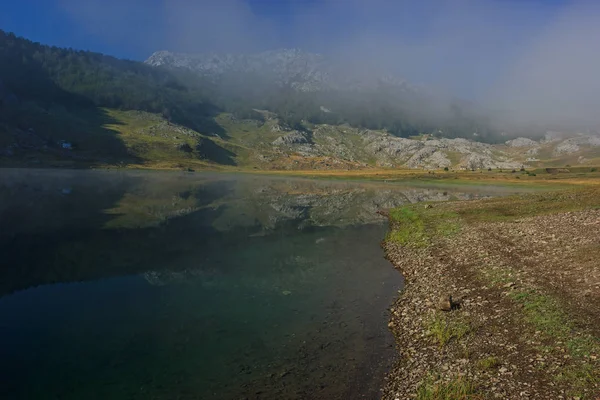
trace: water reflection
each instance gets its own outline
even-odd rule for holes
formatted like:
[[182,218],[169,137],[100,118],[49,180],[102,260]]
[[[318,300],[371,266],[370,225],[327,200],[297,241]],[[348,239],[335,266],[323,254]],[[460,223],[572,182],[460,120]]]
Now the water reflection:
[[390,357],[391,336],[387,333],[385,310],[401,285],[401,276],[383,259],[379,244],[387,228],[376,211],[409,202],[481,197],[490,193],[468,190],[428,189],[382,184],[351,183],[211,174],[127,172],[4,170],[0,172],[0,254],[4,257],[0,271],[0,339],[4,345],[0,375],[8,378],[0,388],[1,398],[120,399],[237,398],[375,398]]

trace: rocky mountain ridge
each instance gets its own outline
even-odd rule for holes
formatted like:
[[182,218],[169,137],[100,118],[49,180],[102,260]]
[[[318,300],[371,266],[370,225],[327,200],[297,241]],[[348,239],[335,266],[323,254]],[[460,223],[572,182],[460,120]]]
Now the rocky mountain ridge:
[[[522,137],[507,141],[502,144],[489,144],[461,138],[437,138],[431,135],[408,138],[395,137],[384,130],[372,130],[356,128],[346,125],[329,125],[325,124],[311,125],[303,130],[293,129],[283,124],[271,113],[266,113],[266,122],[254,126],[256,133],[252,142],[247,132],[243,137],[232,136],[227,142],[253,147],[253,155],[249,156],[263,169],[332,169],[380,167],[386,168],[433,169],[465,169],[469,170],[492,169],[508,170],[552,165],[583,165],[593,163],[595,158],[600,157],[600,136],[593,134],[565,134],[560,138],[549,140],[548,136],[538,141]],[[244,121],[236,121],[243,126]]]
[[417,87],[409,84],[404,80],[390,74],[365,72],[343,66],[338,62],[333,61],[322,55],[303,51],[299,49],[288,49],[272,50],[259,53],[243,54],[220,54],[216,53],[200,54],[175,53],[168,51],[158,51],[151,55],[144,63],[157,67],[172,67],[190,70],[203,77],[215,80],[226,74],[255,74],[266,78],[279,85],[288,85],[301,92],[314,92],[332,90],[357,90],[374,88],[380,85],[385,85],[409,92],[417,92]]

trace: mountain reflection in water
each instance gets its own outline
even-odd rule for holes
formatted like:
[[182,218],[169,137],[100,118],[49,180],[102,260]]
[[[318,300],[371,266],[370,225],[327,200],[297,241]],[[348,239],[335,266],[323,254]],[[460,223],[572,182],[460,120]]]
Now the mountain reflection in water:
[[386,309],[402,285],[402,278],[384,259],[379,244],[386,232],[385,220],[375,211],[418,201],[465,199],[507,193],[502,189],[435,189],[378,183],[334,182],[242,175],[135,172],[26,170],[0,170],[0,253],[3,259],[0,269],[0,338],[3,344],[1,375],[8,378],[0,387],[1,398],[121,399],[227,398],[375,398],[392,355],[393,340],[386,328]]

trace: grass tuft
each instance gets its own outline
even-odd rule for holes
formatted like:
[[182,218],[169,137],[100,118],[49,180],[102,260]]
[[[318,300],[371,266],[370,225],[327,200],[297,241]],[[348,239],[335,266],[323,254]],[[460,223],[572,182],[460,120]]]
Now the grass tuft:
[[492,356],[485,358],[478,361],[477,365],[480,369],[485,370],[490,370],[496,368],[500,365],[500,362],[498,358],[493,356]]
[[449,381],[436,381],[435,377],[429,376],[420,384],[417,390],[417,400],[459,400],[480,399],[481,397],[476,394],[476,388],[474,384],[465,378],[460,376],[456,377]]
[[440,312],[436,312],[430,319],[426,321],[426,327],[430,335],[434,337],[441,348],[453,340],[459,340],[471,332],[472,328],[468,322],[463,320],[456,320],[450,319],[455,316],[443,314]]
[[519,291],[513,293],[511,296],[514,300],[522,304],[525,312],[526,319],[538,330],[544,332],[548,335],[556,337],[566,336],[570,335],[571,327],[567,322],[567,318],[554,299],[549,296],[533,291]]
[[[523,306],[526,321],[530,323],[534,328],[556,343],[564,343],[566,352],[576,360],[587,360],[590,355],[600,354],[600,339],[589,335],[574,335],[575,327],[571,321],[555,299],[547,295],[532,291],[521,291],[510,294],[512,298]],[[583,389],[600,380],[600,370],[597,363],[585,362],[562,366],[555,374],[555,380],[566,383],[571,386],[571,395],[581,395]],[[559,351],[551,346],[548,351]]]
[[553,213],[576,211],[597,206],[597,196],[598,192],[595,188],[591,190],[561,191],[552,193],[523,195],[501,198],[490,199],[480,203],[473,207],[464,207],[459,209],[458,213],[467,223],[478,222],[510,221],[519,218],[524,218]]

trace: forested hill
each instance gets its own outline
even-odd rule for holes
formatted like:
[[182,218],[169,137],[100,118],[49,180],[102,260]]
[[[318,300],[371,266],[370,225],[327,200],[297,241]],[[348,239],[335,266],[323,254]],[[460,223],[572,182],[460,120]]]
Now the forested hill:
[[373,129],[384,129],[397,136],[405,137],[422,133],[432,133],[441,137],[460,137],[471,138],[477,133],[477,140],[492,140],[493,134],[486,119],[472,111],[470,106],[456,101],[432,112],[436,97],[377,79],[369,86],[350,91],[335,88],[319,91],[299,91],[292,82],[277,80],[253,70],[233,70],[220,74],[218,78],[207,79],[190,69],[167,63],[157,67],[138,62],[118,59],[97,53],[46,46],[0,31],[0,77],[9,90],[19,97],[47,104],[56,103],[68,106],[82,106],[88,103],[97,106],[129,110],[142,110],[160,114],[173,121],[195,130],[207,132],[215,128],[209,119],[219,110],[230,112],[241,118],[261,118],[252,109],[265,109],[275,113],[289,126],[296,126],[303,121],[336,125],[346,123],[352,126]]
[[36,102],[45,107],[54,104],[58,104],[68,107],[100,106],[128,110],[141,110],[161,114],[193,129],[206,129],[207,118],[214,114],[217,110],[195,86],[183,85],[186,78],[184,71],[177,73],[151,67],[139,62],[123,60],[97,53],[41,45],[0,30],[0,78],[7,90],[14,94],[17,98]]
[[[222,69],[216,74],[204,74],[177,61],[175,55],[152,64],[123,60],[97,53],[46,46],[0,31],[0,166],[56,166],[60,167],[121,166],[192,169],[227,165],[255,169],[320,169],[386,167],[429,168],[516,168],[529,162],[535,163],[539,154],[556,166],[566,161],[582,163],[599,158],[597,137],[561,137],[561,142],[526,144],[532,148],[489,144],[511,138],[495,133],[485,115],[475,105],[456,100],[442,101],[432,94],[393,80],[371,79],[367,85],[345,85],[350,79],[314,89],[324,75],[314,68],[306,75],[302,69],[313,55],[300,52],[273,52],[253,58],[271,63],[265,67],[237,56],[235,67]],[[292,55],[295,68],[282,70],[271,58],[278,60]]]

